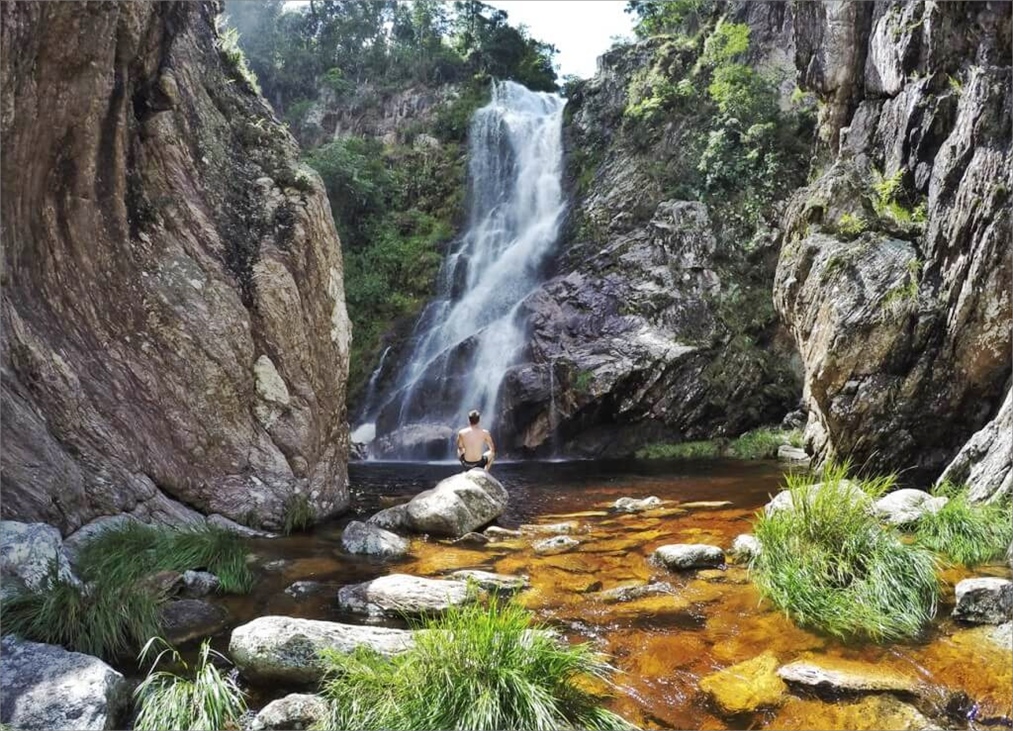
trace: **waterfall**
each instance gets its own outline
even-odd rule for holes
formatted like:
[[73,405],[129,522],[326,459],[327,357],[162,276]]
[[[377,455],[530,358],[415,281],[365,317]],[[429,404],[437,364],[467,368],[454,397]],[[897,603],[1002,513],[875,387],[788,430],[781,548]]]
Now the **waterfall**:
[[494,83],[490,104],[476,111],[471,123],[469,142],[469,213],[467,229],[453,246],[442,266],[437,295],[421,314],[390,393],[383,394],[377,413],[377,436],[414,424],[459,426],[469,409],[478,409],[492,418],[498,391],[507,369],[516,362],[526,340],[525,326],[517,316],[518,304],[541,283],[542,269],[555,244],[564,206],[561,184],[562,162],[562,112],[565,102],[559,95],[533,92],[510,81]]

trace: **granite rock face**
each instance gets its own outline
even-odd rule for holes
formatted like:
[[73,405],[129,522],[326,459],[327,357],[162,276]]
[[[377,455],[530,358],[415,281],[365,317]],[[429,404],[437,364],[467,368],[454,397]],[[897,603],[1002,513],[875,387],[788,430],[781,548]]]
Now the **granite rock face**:
[[[784,238],[774,286],[775,305],[795,338],[803,363],[807,450],[819,462],[847,457],[874,473],[908,469],[911,479],[934,479],[972,436],[997,416],[1009,387],[1013,316],[1009,190],[1003,183],[1011,174],[1011,7],[1004,3],[799,3],[795,29],[799,81],[825,101],[821,132],[830,145],[831,163],[813,183],[797,192],[787,207],[782,224]],[[1002,485],[1009,471],[996,461],[981,468],[997,476],[981,483]],[[953,470],[969,476],[973,459],[963,459]]]
[[1002,406],[997,416],[969,439],[939,478],[939,482],[948,481],[957,484],[966,484],[969,488],[969,498],[974,501],[1013,500],[1013,391],[1008,390]]
[[56,4],[3,4],[2,42],[14,49],[0,64],[4,96],[0,116],[5,152],[2,165],[3,283],[0,353],[5,518],[48,522],[67,535],[95,517],[127,512],[163,514],[170,507],[278,528],[287,502],[301,492],[321,518],[348,506],[345,395],[350,329],[345,309],[341,250],[323,187],[315,173],[299,165],[295,142],[223,50],[215,26],[218,3],[150,2],[98,4],[72,2]]

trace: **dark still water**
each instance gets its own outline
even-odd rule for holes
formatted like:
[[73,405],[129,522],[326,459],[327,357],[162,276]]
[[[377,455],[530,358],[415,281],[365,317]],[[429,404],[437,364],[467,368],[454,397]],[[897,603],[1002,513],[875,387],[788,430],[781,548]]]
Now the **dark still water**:
[[[921,690],[915,704],[922,713],[946,728],[945,703],[955,693],[965,693],[988,716],[1009,716],[1013,701],[1011,657],[942,618],[924,642],[889,646],[848,646],[800,629],[762,601],[742,567],[672,574],[647,560],[658,546],[675,543],[708,543],[728,549],[736,535],[750,531],[754,514],[781,485],[784,470],[776,463],[721,461],[690,463],[584,461],[496,463],[493,473],[510,492],[509,510],[496,522],[503,527],[571,522],[570,534],[581,542],[573,550],[555,555],[537,555],[530,544],[542,535],[528,535],[469,548],[415,537],[408,558],[382,561],[344,554],[339,541],[345,524],[407,499],[461,469],[457,464],[354,463],[350,466],[353,512],[308,534],[253,542],[259,582],[251,596],[224,598],[236,625],[263,615],[276,614],[357,623],[362,619],[338,613],[333,599],[339,586],[395,572],[435,577],[466,567],[528,577],[531,585],[516,598],[542,621],[560,628],[571,641],[589,641],[613,659],[617,689],[610,707],[643,728],[777,728],[784,729],[907,728],[883,698],[818,699],[787,695],[773,708],[735,717],[722,715],[700,689],[700,680],[717,671],[770,652],[782,664],[810,655],[897,671],[917,678]],[[623,602],[608,601],[602,590],[666,581],[672,590]],[[609,508],[620,497],[642,498],[653,495],[665,501],[661,508],[637,514],[618,514]],[[299,599],[284,591],[296,581],[322,582],[324,590]],[[254,708],[287,691],[280,688],[250,688]],[[985,568],[975,574],[1008,575],[1002,567]],[[950,571],[946,580],[953,583],[963,575]],[[947,617],[951,607],[942,606],[939,617]],[[217,643],[224,650],[228,632]]]

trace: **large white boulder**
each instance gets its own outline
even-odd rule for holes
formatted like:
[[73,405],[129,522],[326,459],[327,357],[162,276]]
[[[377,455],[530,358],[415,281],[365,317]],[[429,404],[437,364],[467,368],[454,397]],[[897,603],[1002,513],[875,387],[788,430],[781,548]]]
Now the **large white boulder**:
[[8,727],[27,730],[38,729],[47,731],[58,729],[104,730],[122,727],[119,722],[129,697],[129,687],[123,676],[100,659],[85,654],[67,651],[63,647],[20,640],[9,634],[0,641],[0,685],[3,689],[0,699],[0,721]]
[[466,581],[433,579],[400,574],[391,574],[366,582],[341,587],[337,595],[338,605],[346,611],[375,618],[429,615],[442,612],[450,607],[466,603],[470,599]]
[[318,652],[325,648],[331,648],[343,653],[350,653],[360,646],[365,646],[383,655],[390,656],[404,651],[411,646],[413,634],[408,630],[352,625],[333,622],[280,616],[263,616],[232,630],[228,654],[244,676],[255,680],[285,683],[313,683],[321,678],[324,668]]
[[503,513],[508,503],[508,495],[501,483],[485,470],[476,468],[444,479],[433,488],[416,495],[407,505],[406,510],[410,526],[417,532],[441,536],[460,537],[489,523]]
[[942,496],[934,497],[925,491],[905,488],[892,492],[875,502],[874,509],[877,516],[889,523],[899,525],[914,523],[927,513],[936,513],[948,502],[948,498]]

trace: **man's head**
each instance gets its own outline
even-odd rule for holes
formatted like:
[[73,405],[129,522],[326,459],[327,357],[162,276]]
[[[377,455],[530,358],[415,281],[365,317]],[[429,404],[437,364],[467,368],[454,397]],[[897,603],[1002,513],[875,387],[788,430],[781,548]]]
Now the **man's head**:
[[471,410],[468,415],[469,423],[473,426],[478,424],[480,420],[480,413],[476,410]]

